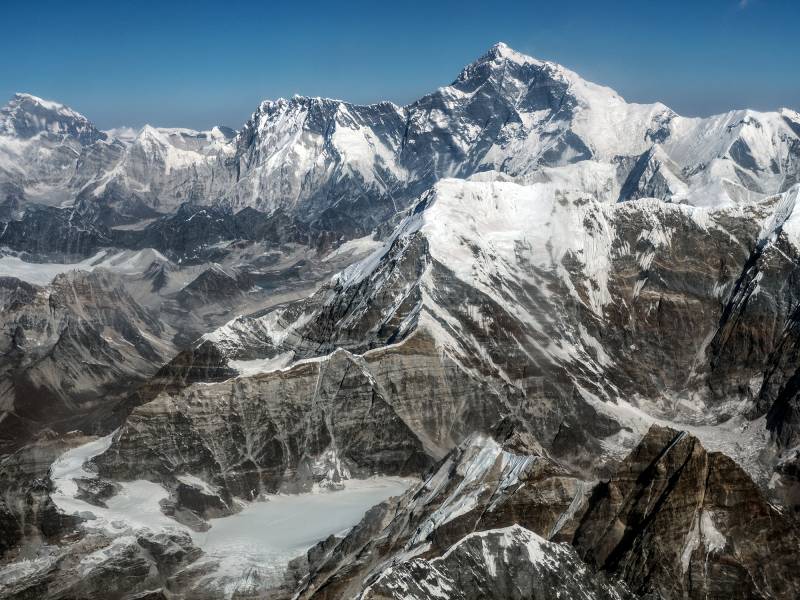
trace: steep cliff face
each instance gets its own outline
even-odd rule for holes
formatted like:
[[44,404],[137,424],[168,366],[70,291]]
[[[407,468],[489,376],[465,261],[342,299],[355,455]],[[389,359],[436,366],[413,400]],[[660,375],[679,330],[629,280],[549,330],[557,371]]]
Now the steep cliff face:
[[[299,364],[289,370],[207,385],[191,386],[175,394],[164,393],[133,411],[108,451],[96,460],[103,475],[122,479],[145,478],[165,480],[183,473],[197,474],[240,497],[250,499],[267,492],[308,490],[313,483],[334,484],[344,477],[367,477],[378,473],[404,475],[421,473],[432,462],[431,453],[441,453],[450,440],[440,438],[447,416],[436,414],[448,409],[444,407],[424,407],[423,398],[430,386],[445,387],[450,374],[445,366],[427,365],[418,375],[419,382],[399,381],[410,393],[398,394],[392,386],[400,369],[412,369],[429,359],[424,342],[418,352],[410,348],[400,356],[363,358],[340,350],[328,358]],[[453,391],[449,413],[455,417],[457,402],[471,401],[478,411],[476,394]],[[486,414],[464,414],[459,417],[465,430],[478,425]]]
[[[514,435],[501,444],[487,437],[473,437],[452,453],[424,483],[395,503],[372,510],[358,526],[341,539],[327,541],[309,553],[309,571],[300,584],[300,598],[368,597],[436,597],[436,590],[446,597],[467,597],[477,589],[490,597],[502,590],[530,590],[527,597],[555,598],[560,585],[591,598],[611,594],[666,598],[753,597],[792,598],[800,582],[787,565],[796,558],[797,546],[792,522],[769,504],[749,477],[726,456],[707,452],[695,437],[666,428],[654,427],[607,481],[586,481],[570,474],[543,454],[524,454],[533,448]],[[554,554],[547,563],[554,571],[570,565],[550,582],[524,547],[533,542],[544,555]]]
[[601,483],[594,491],[572,542],[589,564],[622,577],[639,593],[655,593],[665,597],[720,597],[743,598],[765,597],[788,598],[797,595],[800,583],[788,567],[797,551],[797,533],[792,520],[765,501],[758,488],[742,469],[724,454],[706,452],[697,439],[682,432],[654,427],[608,483]]

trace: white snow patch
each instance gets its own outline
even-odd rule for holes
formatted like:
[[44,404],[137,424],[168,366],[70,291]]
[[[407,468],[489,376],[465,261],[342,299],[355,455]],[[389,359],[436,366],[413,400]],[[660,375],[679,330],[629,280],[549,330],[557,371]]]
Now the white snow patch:
[[[240,582],[255,570],[277,584],[289,560],[302,554],[319,541],[343,531],[359,522],[366,510],[392,496],[401,494],[418,480],[410,478],[376,476],[368,479],[351,479],[343,481],[340,490],[328,491],[318,488],[309,493],[265,496],[262,501],[245,504],[242,511],[231,516],[210,520],[211,530],[196,533],[161,513],[159,501],[168,497],[168,492],[160,484],[142,480],[116,483],[122,487],[121,492],[106,501],[107,508],[97,507],[74,497],[78,490],[75,478],[95,478],[97,474],[85,468],[86,461],[106,451],[111,445],[114,433],[66,451],[50,468],[55,490],[52,497],[58,508],[68,514],[79,514],[90,519],[81,525],[88,530],[98,530],[115,537],[115,544],[124,543],[126,538],[145,528],[155,532],[166,530],[179,530],[187,532],[208,557],[220,561],[220,567],[203,580],[206,585],[223,589],[228,598]],[[178,480],[213,493],[213,487],[195,475],[185,474],[177,476]],[[100,559],[109,553],[107,548],[84,559],[87,564]]]
[[715,526],[712,515],[709,511],[703,511],[700,518],[700,528],[705,547],[709,552],[716,551],[720,551],[724,549],[727,542],[726,538]]
[[323,258],[323,262],[327,262],[333,259],[350,254],[355,255],[370,253],[383,246],[383,242],[374,239],[372,235],[368,235],[361,238],[350,240],[342,244],[337,248],[332,251]]
[[216,495],[217,493],[216,487],[210,484],[198,477],[190,474],[185,474],[176,476],[177,480],[184,484],[198,489],[209,495]]
[[272,358],[244,360],[233,360],[229,361],[230,366],[238,372],[240,376],[249,376],[266,373],[278,370],[281,370],[290,365],[294,356],[293,352],[289,351],[284,353],[279,354]]
[[221,561],[221,569],[210,576],[216,580],[228,581],[232,586],[241,581],[243,575],[254,570],[263,576],[277,580],[290,560],[301,555],[319,541],[337,534],[358,523],[368,509],[390,497],[401,494],[417,480],[392,477],[376,477],[369,479],[344,481],[343,489],[336,491],[316,491],[311,493],[266,496],[265,500],[248,504],[241,513],[211,521],[212,528],[206,532],[192,534],[195,543],[211,557]]
[[124,251],[109,255],[107,250],[100,251],[91,257],[76,263],[37,263],[25,261],[18,257],[9,255],[0,257],[0,276],[7,276],[14,277],[35,285],[48,285],[57,275],[74,271],[92,271],[99,268],[103,268],[111,270],[118,274],[130,275],[143,273],[154,261],[169,263],[169,260],[156,250],[149,248],[137,251]]

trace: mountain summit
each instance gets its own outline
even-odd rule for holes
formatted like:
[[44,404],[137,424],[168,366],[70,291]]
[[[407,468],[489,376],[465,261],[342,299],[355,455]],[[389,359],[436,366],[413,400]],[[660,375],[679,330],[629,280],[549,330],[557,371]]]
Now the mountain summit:
[[0,135],[17,137],[23,139],[29,139],[41,133],[72,137],[83,144],[88,144],[106,137],[102,132],[98,131],[95,127],[86,117],[66,106],[53,101],[45,100],[27,93],[16,93],[8,103],[0,109]]

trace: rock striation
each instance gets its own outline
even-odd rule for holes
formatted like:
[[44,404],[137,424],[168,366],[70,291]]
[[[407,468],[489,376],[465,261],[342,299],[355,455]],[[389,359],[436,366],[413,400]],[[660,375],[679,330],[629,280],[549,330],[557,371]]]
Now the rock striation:
[[695,437],[655,425],[608,480],[588,481],[572,475],[542,454],[516,454],[489,437],[473,437],[451,453],[422,485],[394,503],[374,508],[356,528],[340,539],[325,542],[309,553],[309,573],[301,580],[298,597],[432,598],[440,596],[457,598],[509,593],[514,597],[554,598],[567,590],[582,597],[739,598],[794,598],[800,582],[787,564],[796,559],[797,543],[792,521],[768,503],[751,479],[726,456],[707,452]]

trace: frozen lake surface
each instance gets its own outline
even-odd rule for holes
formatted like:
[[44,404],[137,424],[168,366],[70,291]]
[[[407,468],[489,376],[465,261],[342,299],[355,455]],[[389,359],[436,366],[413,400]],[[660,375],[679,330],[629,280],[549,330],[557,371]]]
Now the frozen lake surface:
[[210,556],[221,561],[221,566],[215,578],[230,576],[232,584],[240,580],[242,574],[255,573],[262,579],[276,583],[290,560],[302,555],[315,544],[333,534],[341,534],[359,522],[368,509],[392,496],[400,495],[416,481],[411,479],[388,477],[376,477],[363,480],[347,480],[343,490],[269,496],[267,500],[248,504],[244,510],[238,514],[210,521],[211,529],[205,532],[192,534],[196,544]]
[[99,508],[74,497],[78,490],[73,478],[91,478],[97,476],[83,467],[85,461],[105,451],[111,444],[112,434],[68,451],[54,463],[50,473],[56,489],[52,496],[58,507],[66,513],[91,513],[95,517],[83,525],[90,529],[101,529],[113,535],[131,534],[131,530],[146,528],[156,531],[163,529],[180,529],[190,533],[194,541],[207,555],[203,560],[219,561],[219,568],[206,579],[209,586],[225,588],[229,597],[243,580],[255,578],[264,582],[277,583],[290,560],[302,555],[315,544],[333,534],[342,533],[359,522],[368,509],[390,497],[399,495],[415,483],[416,479],[393,477],[379,477],[344,481],[344,489],[337,491],[319,490],[307,493],[267,496],[265,500],[249,503],[237,514],[209,521],[211,528],[205,532],[194,532],[166,516],[160,510],[159,501],[169,494],[160,484],[147,481],[122,482],[120,492],[106,502],[109,508]]

